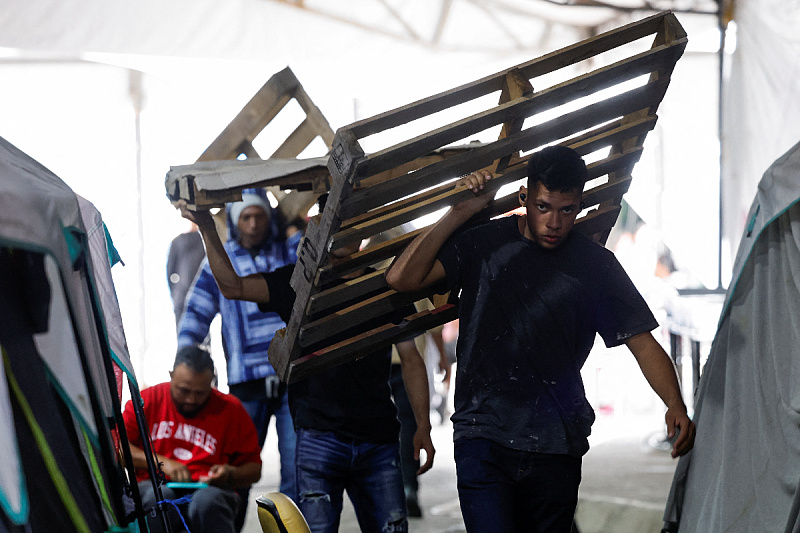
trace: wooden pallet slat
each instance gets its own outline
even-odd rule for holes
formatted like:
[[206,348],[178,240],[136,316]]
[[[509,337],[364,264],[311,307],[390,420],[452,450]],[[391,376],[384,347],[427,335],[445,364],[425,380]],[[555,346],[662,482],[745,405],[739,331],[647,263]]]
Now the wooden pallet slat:
[[655,81],[555,118],[529,128],[491,144],[482,146],[426,167],[409,175],[376,185],[356,192],[341,207],[342,216],[347,217],[354,215],[356,210],[368,210],[384,204],[395,198],[409,195],[420,188],[436,185],[436,180],[444,177],[449,179],[491,165],[502,153],[530,150],[565,137],[573,132],[586,130],[603,123],[650,106],[653,101],[665,92],[666,86],[665,82]]
[[[168,196],[174,203],[183,198],[193,209],[219,206],[241,199],[241,189],[249,187],[269,187],[321,193],[328,188],[327,157],[322,164],[298,165],[296,161],[286,162],[301,153],[318,137],[329,147],[333,142],[334,132],[323,115],[307,94],[291,69],[287,67],[272,76],[246,104],[210,145],[202,153],[195,164],[171,167],[165,181]],[[253,145],[255,139],[285,107],[291,101],[295,101],[307,115],[294,130],[288,134],[277,150],[264,163]],[[242,153],[247,160],[237,160]]]
[[292,381],[298,381],[315,373],[339,364],[373,353],[374,351],[408,338],[413,332],[424,331],[443,323],[451,321],[457,318],[457,308],[451,304],[447,304],[433,310],[418,312],[408,317],[400,324],[386,324],[360,334],[346,340],[309,354],[289,363],[287,371],[292,377]]

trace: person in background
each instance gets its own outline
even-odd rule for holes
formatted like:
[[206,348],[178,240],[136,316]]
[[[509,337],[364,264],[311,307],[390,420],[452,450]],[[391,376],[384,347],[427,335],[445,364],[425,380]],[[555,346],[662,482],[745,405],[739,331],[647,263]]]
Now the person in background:
[[166,268],[167,278],[177,328],[180,324],[183,313],[186,297],[193,284],[202,264],[205,254],[202,239],[194,223],[189,231],[180,234],[172,240],[169,247]]
[[[268,360],[268,347],[276,331],[286,325],[276,313],[260,311],[255,303],[229,299],[221,293],[206,259],[188,296],[183,317],[179,326],[178,347],[201,344],[208,334],[210,324],[218,313],[221,318],[222,345],[225,353],[229,391],[240,400],[257,427],[260,446],[264,446],[271,417],[275,415],[281,466],[280,492],[296,500],[295,463],[295,434],[289,409],[287,392]],[[246,275],[272,271],[284,265],[293,265],[297,260],[296,249],[302,233],[297,231],[288,239],[262,189],[245,189],[242,194],[242,201],[230,204],[227,209],[230,237],[224,245],[225,252],[239,274]]]
[[[214,366],[209,353],[199,346],[187,346],[178,350],[169,381],[141,391],[153,449],[169,484],[161,489],[164,499],[176,499],[191,492],[191,502],[181,505],[181,513],[192,531],[236,532],[241,528],[241,523],[235,523],[239,510],[244,504],[238,491],[249,487],[261,478],[260,449],[254,424],[238,400],[213,388],[215,377]],[[123,415],[145,510],[150,509],[157,503],[152,485],[132,403],[128,400]],[[169,487],[174,483],[202,483],[206,485],[195,489]],[[172,523],[179,527],[180,522],[170,506],[165,506]],[[151,520],[151,527],[158,527],[160,520]]]

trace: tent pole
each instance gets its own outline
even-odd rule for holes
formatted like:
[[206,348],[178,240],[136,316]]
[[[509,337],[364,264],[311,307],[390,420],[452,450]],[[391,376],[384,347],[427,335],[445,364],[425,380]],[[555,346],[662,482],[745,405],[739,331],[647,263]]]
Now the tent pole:
[[[141,396],[136,402],[132,397],[132,403],[136,417],[140,436],[150,479],[153,486],[154,495],[156,502],[161,502],[163,499],[160,482],[164,475],[160,473],[160,468],[155,460],[156,455],[149,437],[149,428],[147,420],[145,416],[141,402]],[[161,518],[164,528],[167,533],[173,533],[166,513],[163,510],[163,504],[158,504],[154,510]]]
[[724,185],[723,180],[725,167],[724,146],[725,142],[724,129],[725,65],[725,52],[727,32],[726,9],[726,0],[717,0],[717,14],[719,34],[718,65],[718,123],[719,157],[718,216],[718,260],[717,269],[718,283],[717,290],[721,292],[725,289],[722,282],[722,264],[724,233],[724,216],[725,212],[724,203]]

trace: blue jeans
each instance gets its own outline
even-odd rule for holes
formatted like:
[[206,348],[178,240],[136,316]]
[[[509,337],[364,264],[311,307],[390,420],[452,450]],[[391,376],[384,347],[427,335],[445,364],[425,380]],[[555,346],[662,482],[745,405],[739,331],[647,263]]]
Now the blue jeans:
[[362,533],[407,533],[408,526],[398,444],[375,444],[339,438],[333,434],[304,429],[299,429],[297,433],[297,475],[299,498],[298,505],[310,527],[312,533],[334,533],[338,531],[343,502],[343,491],[346,490],[354,508]]
[[241,400],[244,407],[254,422],[259,434],[259,445],[263,447],[267,434],[270,418],[275,415],[279,451],[281,477],[279,491],[295,501],[297,497],[295,462],[296,437],[288,402],[288,394],[284,391],[277,399]]
[[581,458],[567,455],[544,454],[507,448],[487,439],[458,439],[454,445],[459,499],[467,532],[483,533],[489,531],[504,532],[569,533],[572,526],[581,476]]

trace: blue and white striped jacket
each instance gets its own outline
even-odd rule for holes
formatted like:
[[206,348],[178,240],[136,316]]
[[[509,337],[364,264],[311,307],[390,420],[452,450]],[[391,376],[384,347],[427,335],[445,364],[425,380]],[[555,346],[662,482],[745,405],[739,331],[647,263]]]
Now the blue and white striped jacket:
[[[277,330],[283,328],[285,324],[276,313],[262,313],[255,302],[229,300],[222,296],[211,272],[207,259],[205,259],[200,272],[186,300],[186,306],[179,328],[178,347],[204,342],[213,318],[219,313],[221,317],[222,341],[226,353],[228,385],[265,377],[275,372],[268,360],[267,353],[270,342]],[[286,241],[268,241],[255,257],[234,239],[230,239],[224,244],[236,272],[241,276],[262,272],[269,272],[287,264],[293,264],[297,260],[296,249],[303,232],[298,232]]]

